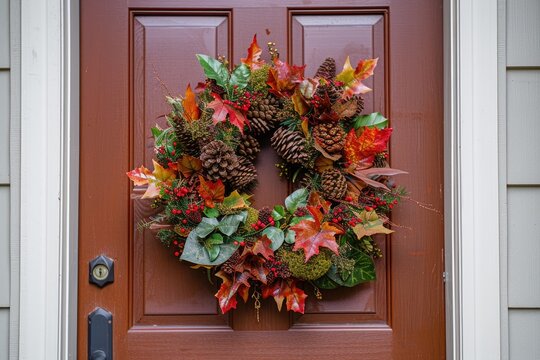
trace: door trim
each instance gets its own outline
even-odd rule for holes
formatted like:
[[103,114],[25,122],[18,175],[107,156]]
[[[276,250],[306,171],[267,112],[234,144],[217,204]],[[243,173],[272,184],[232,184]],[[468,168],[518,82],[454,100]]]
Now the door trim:
[[[21,135],[20,290],[19,349],[21,358],[41,359],[46,358],[72,359],[76,357],[77,287],[78,148],[79,104],[79,2],[75,0],[27,0],[21,7]],[[500,322],[500,299],[498,171],[497,92],[497,3],[489,0],[466,1],[458,0],[444,0],[445,62],[445,201],[446,250],[444,254],[446,266],[447,359],[499,359],[501,339]],[[43,114],[38,122],[35,114]],[[45,299],[36,303],[35,299]]]

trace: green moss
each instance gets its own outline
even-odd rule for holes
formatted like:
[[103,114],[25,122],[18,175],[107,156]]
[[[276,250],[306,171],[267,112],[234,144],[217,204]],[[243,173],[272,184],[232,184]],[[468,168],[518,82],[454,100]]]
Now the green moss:
[[249,232],[253,230],[252,225],[256,223],[258,219],[259,214],[258,210],[251,207],[250,206],[247,210],[248,214],[245,223],[244,221],[243,229],[247,232]]
[[293,251],[282,249],[278,250],[278,257],[286,264],[293,275],[298,278],[304,280],[314,280],[319,278],[325,274],[332,265],[330,253],[328,251],[323,249],[319,254],[311,257],[307,263],[305,261],[305,256],[302,250],[293,252]]
[[268,87],[267,83],[268,78],[268,74],[270,66],[266,64],[260,68],[252,71],[249,84],[252,89],[256,92],[263,94],[261,95],[266,95],[268,92]]

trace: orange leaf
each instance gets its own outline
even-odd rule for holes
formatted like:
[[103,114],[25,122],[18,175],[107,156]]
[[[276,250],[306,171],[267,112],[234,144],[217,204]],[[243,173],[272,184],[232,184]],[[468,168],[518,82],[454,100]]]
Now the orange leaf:
[[138,186],[148,184],[149,180],[151,176],[151,171],[142,165],[141,167],[137,168],[126,173],[130,180],[134,181],[134,185]]
[[154,170],[152,174],[158,182],[167,182],[176,178],[176,175],[174,171],[170,169],[166,169],[153,159],[152,162],[153,162]]
[[182,101],[182,105],[184,110],[184,118],[188,121],[198,120],[200,116],[200,110],[197,104],[195,94],[192,90],[190,84],[188,84],[186,91],[185,97]]
[[224,314],[231,309],[235,309],[237,304],[236,294],[240,293],[243,298],[246,298],[245,289],[239,290],[243,287],[248,288],[250,287],[249,281],[250,275],[247,273],[236,274],[232,276],[232,280],[224,271],[220,271],[216,273],[216,276],[222,279],[223,281],[219,290],[214,296],[218,299],[221,310]]
[[296,286],[296,282],[293,280],[289,280],[285,291],[287,310],[297,312],[303,314],[305,307],[305,300],[307,296],[304,291]]
[[202,163],[200,159],[189,155],[183,155],[181,159],[178,162],[178,169],[186,179],[197,173],[202,169]]
[[304,72],[305,66],[291,66],[275,57],[274,62],[274,66],[270,69],[267,83],[271,88],[269,91],[274,94],[280,96],[285,96],[289,97],[294,91],[298,83],[302,81],[304,77]]
[[290,228],[296,233],[296,239],[293,250],[296,251],[301,249],[304,250],[306,263],[312,256],[319,254],[319,247],[325,247],[331,250],[338,255],[339,255],[338,245],[334,236],[342,233],[342,230],[327,222],[322,222],[323,218],[322,212],[317,208],[312,206],[308,206],[308,209],[313,217],[313,220],[309,219],[303,220]]
[[344,149],[346,161],[352,164],[360,162],[365,159],[385,151],[392,132],[392,128],[379,129],[375,127],[371,128],[365,128],[359,138],[353,128],[347,136]]
[[343,82],[345,85],[345,90],[342,96],[345,100],[355,94],[363,94],[372,90],[361,82],[372,75],[378,62],[378,58],[374,59],[367,59],[359,61],[356,70],[352,68],[349,57],[347,57],[342,72],[336,76],[336,80]]
[[262,296],[264,300],[269,297],[273,297],[277,305],[278,311],[281,311],[282,305],[285,298],[284,291],[286,286],[286,282],[280,278],[272,284],[268,286],[262,286],[261,291],[262,289]]
[[264,60],[261,60],[260,57],[262,53],[262,49],[259,46],[257,42],[257,38],[256,34],[255,34],[249,48],[248,49],[248,54],[246,58],[241,58],[241,62],[247,65],[253,70],[259,69],[264,63]]
[[205,201],[205,205],[210,208],[215,208],[215,202],[223,202],[224,199],[225,189],[224,185],[221,180],[217,180],[216,182],[206,181],[203,177],[199,175],[200,184],[199,187],[199,193]]
[[274,255],[274,251],[271,248],[271,240],[265,235],[262,236],[262,237],[257,240],[254,244],[252,248],[252,253],[256,255],[262,255],[264,258],[269,259]]
[[326,212],[328,212],[330,208],[331,204],[330,202],[325,200],[318,192],[314,191],[312,191],[308,199],[308,204],[311,206],[315,207],[319,207],[319,206]]
[[301,116],[308,112],[309,108],[309,107],[306,101],[298,88],[296,88],[293,95],[292,94],[291,99],[293,103],[295,111]]

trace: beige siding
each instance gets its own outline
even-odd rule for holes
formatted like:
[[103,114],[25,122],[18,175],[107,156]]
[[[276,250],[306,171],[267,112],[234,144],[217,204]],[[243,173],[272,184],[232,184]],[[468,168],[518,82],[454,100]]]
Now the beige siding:
[[509,337],[511,345],[510,348],[510,359],[515,360],[536,360],[540,359],[540,309],[511,309],[509,312]]

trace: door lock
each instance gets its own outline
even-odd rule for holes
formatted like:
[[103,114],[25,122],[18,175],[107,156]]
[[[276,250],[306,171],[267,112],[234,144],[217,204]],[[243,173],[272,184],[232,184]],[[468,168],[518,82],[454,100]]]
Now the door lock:
[[102,308],[96,308],[93,312],[88,315],[88,360],[112,360],[113,332],[112,325],[113,327],[113,317],[110,312]]
[[101,255],[89,262],[89,282],[94,284],[102,288],[103,287],[108,284],[114,282],[114,261],[110,258],[104,255]]

